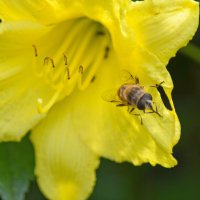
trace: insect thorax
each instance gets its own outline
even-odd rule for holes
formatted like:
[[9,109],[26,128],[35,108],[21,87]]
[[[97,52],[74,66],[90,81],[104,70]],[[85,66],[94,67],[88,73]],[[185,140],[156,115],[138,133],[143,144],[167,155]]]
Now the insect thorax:
[[118,91],[118,95],[121,100],[127,104],[133,106],[137,106],[137,103],[142,96],[144,95],[144,91],[142,87],[138,85],[129,84],[125,84],[121,86]]

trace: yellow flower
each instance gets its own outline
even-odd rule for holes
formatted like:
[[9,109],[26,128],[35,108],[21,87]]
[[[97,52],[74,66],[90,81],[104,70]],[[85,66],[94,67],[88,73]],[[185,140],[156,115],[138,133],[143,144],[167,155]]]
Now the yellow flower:
[[[173,86],[171,78],[166,68],[169,59],[193,37],[198,25],[199,10],[198,3],[192,0],[149,0],[133,2],[129,0],[78,0],[74,1],[62,0],[50,0],[36,1],[22,0],[20,2],[1,0],[0,5],[0,97],[0,141],[20,140],[31,128],[32,132],[31,139],[35,147],[36,159],[36,173],[41,190],[49,199],[58,200],[77,200],[86,199],[92,190],[95,180],[95,170],[99,165],[99,155],[118,162],[128,161],[137,166],[147,161],[152,165],[160,164],[165,167],[172,167],[177,163],[172,154],[172,148],[178,142],[180,135],[180,128],[171,97],[171,93]],[[151,93],[158,107],[162,117],[155,114],[142,114],[144,124],[140,125],[140,119],[128,113],[126,108],[120,108],[111,103],[103,101],[102,95],[105,91],[116,87],[122,68],[126,70],[140,78],[141,85],[148,86],[164,81],[163,86],[172,107],[172,111],[166,109],[156,88],[145,87]]]

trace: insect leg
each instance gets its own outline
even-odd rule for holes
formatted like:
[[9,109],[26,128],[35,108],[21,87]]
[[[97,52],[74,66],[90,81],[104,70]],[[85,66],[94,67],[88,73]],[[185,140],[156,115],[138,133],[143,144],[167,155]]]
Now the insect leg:
[[141,125],[143,125],[143,120],[140,114],[134,114],[132,115],[139,116],[140,117]]
[[120,104],[115,105],[119,107],[124,106],[128,106],[122,103]]
[[157,106],[155,102],[152,103],[155,105],[156,110],[154,112],[160,116],[161,117],[163,117],[159,114]]
[[138,84],[140,83],[139,79],[136,75],[135,77],[135,83]]
[[133,112],[135,108],[131,108],[131,109],[130,111],[128,106],[128,112],[131,113]]
[[158,109],[157,106],[155,102],[152,103],[155,105],[156,110],[155,111],[152,107],[152,111],[146,112],[145,108],[143,111],[145,114],[150,114],[155,113],[161,117],[163,117],[158,113]]
[[128,73],[130,74],[130,78],[134,80],[135,82],[135,84],[139,84],[140,83],[139,78],[140,77],[134,76],[129,72]]
[[161,85],[165,82],[164,81],[160,82],[161,83],[154,85],[149,86],[151,87],[157,88],[161,86],[163,86]]
[[143,120],[141,114],[134,113],[128,112],[132,115],[139,116],[140,117],[141,125],[143,125]]
[[156,113],[153,111],[147,112],[144,110],[142,111],[146,114]]
[[[123,70],[123,74],[124,78],[123,78],[126,83],[126,81],[130,81],[130,80],[136,83],[139,83],[139,79],[131,74],[129,71],[125,70]],[[136,81],[136,79],[137,79],[137,80]]]

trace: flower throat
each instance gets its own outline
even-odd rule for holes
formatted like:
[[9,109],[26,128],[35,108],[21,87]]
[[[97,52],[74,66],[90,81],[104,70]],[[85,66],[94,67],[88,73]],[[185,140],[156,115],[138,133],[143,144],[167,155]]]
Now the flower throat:
[[[47,31],[41,39],[32,45],[34,52],[34,70],[37,77],[41,78],[52,88],[52,92],[51,96],[47,98],[39,97],[38,100],[38,109],[39,113],[46,113],[54,103],[69,95],[74,89],[77,83],[79,90],[85,90],[95,79],[95,74],[103,61],[109,58],[110,46],[110,38],[106,29],[100,24],[86,18],[80,18],[64,22],[63,22],[55,26],[52,25],[52,29]],[[47,49],[45,43],[48,42],[50,49]]]

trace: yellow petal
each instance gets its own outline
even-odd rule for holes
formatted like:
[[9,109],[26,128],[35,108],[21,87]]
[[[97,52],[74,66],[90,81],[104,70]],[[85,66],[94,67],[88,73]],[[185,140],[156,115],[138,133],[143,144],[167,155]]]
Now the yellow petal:
[[71,123],[70,115],[67,116],[63,110],[63,105],[58,105],[53,108],[50,112],[47,118],[44,119],[33,131],[31,138],[35,148],[36,156],[36,171],[35,171],[40,188],[47,198],[53,200],[82,200],[86,199],[91,192],[93,188],[95,181],[95,170],[98,165],[98,157],[88,149],[86,145],[80,140],[79,136],[75,134],[73,127],[70,123]]
[[[165,67],[167,61],[182,45],[186,44],[187,41],[194,33],[197,22],[198,10],[195,3],[189,0],[179,1],[150,1],[135,2],[119,0],[102,1],[98,0],[58,1],[45,0],[46,9],[37,2],[24,1],[20,6],[13,1],[9,4],[2,0],[3,18],[5,15],[5,20],[22,20],[24,17],[22,13],[24,12],[26,18],[34,21],[38,21],[48,27],[55,27],[55,36],[65,35],[65,32],[57,35],[56,28],[63,24],[68,23],[68,19],[83,17],[97,21],[107,29],[111,37],[112,42],[110,55],[107,61],[101,64],[102,68],[95,76],[97,80],[89,90],[83,93],[75,90],[73,95],[63,103],[67,117],[71,122],[68,128],[74,127],[74,132],[78,132],[91,149],[100,154],[117,161],[129,161],[139,165],[143,162],[149,162],[153,165],[157,163],[167,167],[173,166],[176,162],[172,155],[172,148],[178,141],[180,134],[180,129],[178,120],[173,105],[171,98],[171,92],[173,85],[170,77]],[[134,116],[130,116],[124,108],[117,108],[113,105],[103,101],[101,97],[102,93],[107,89],[116,85],[117,76],[121,68],[125,68],[132,72],[140,78],[142,85],[153,84],[165,81],[164,88],[172,105],[173,111],[167,110],[164,106],[157,91],[154,91],[149,89],[158,105],[163,118],[159,118],[153,115],[144,115],[145,126],[141,126],[139,120]],[[182,39],[178,41],[176,37],[178,32],[179,34],[184,24],[188,24],[193,18],[192,28],[186,30]],[[166,30],[160,37],[158,29],[162,28],[162,19]],[[173,17],[177,20],[180,16],[184,16],[180,20],[181,23],[174,24]],[[176,25],[173,30],[165,25]],[[48,47],[48,36],[43,44]],[[160,11],[156,14],[151,12],[157,9]],[[50,105],[56,102],[50,100]],[[44,56],[49,52],[43,51]],[[194,15],[191,11],[195,10]],[[161,47],[165,48],[162,52]],[[113,61],[110,64],[108,60]]]
[[23,20],[37,21],[37,17],[41,17],[42,15],[45,19],[45,16],[48,16],[50,12],[52,16],[53,14],[53,10],[52,6],[47,0],[41,1],[37,0],[33,1],[25,0],[20,1],[20,3],[13,0],[12,0],[8,2],[4,0],[2,0],[0,3],[0,8],[1,12],[0,16],[3,21],[25,21]]
[[104,18],[108,17],[112,20],[110,17],[116,14],[119,16],[119,10],[122,8],[120,7],[128,4],[128,1],[118,0],[100,1],[102,0],[79,0],[75,1],[65,0],[53,0],[55,1],[47,0],[41,1],[37,0],[33,1],[26,0],[22,0],[19,4],[12,0],[8,2],[6,0],[2,0],[0,3],[1,15],[3,19],[10,21],[29,19],[29,20],[38,21],[50,24],[54,21],[54,22],[60,20],[65,18],[65,20],[84,16],[93,16],[92,19],[98,18],[103,17],[103,21],[109,21]]
[[[117,72],[119,67],[112,61],[104,69],[99,71],[96,78],[87,91],[81,92],[76,91],[69,97],[61,103],[61,106],[64,114],[68,120],[66,130],[73,130],[73,133],[78,134],[82,137],[84,142],[95,152],[100,155],[118,162],[127,161],[134,163],[135,165],[139,165],[145,162],[150,162],[152,165],[159,164],[166,167],[171,167],[175,165],[176,161],[171,154],[173,146],[176,144],[180,136],[180,129],[177,117],[174,111],[170,111],[165,108],[156,89],[150,89],[154,99],[158,106],[160,112],[163,117],[162,118],[153,114],[142,114],[144,125],[140,125],[140,119],[136,116],[130,115],[127,111],[127,107],[123,108],[117,107],[113,104],[102,99],[102,94],[113,85],[114,89],[116,85],[115,83],[119,74]],[[116,73],[112,73],[113,71],[117,71]]]
[[8,2],[4,0],[0,2],[0,7],[3,19],[8,20],[21,20],[28,19],[49,25],[75,18],[82,17],[87,17],[100,23],[107,28],[111,36],[114,48],[116,50],[118,57],[124,58],[124,62],[130,64],[134,61],[134,56],[131,52],[135,49],[143,47],[160,59],[161,62],[165,65],[172,56],[174,56],[179,48],[187,44],[188,40],[191,39],[197,28],[199,12],[198,3],[192,0],[164,0],[160,1],[154,0],[139,1],[135,2],[119,0],[99,1],[101,0],[79,0],[75,1],[63,0],[58,0],[52,1],[48,0],[31,2],[26,0],[23,0],[20,5],[14,1]]
[[[20,140],[22,136],[34,126],[42,117],[44,116],[38,113],[38,105],[37,100],[39,96],[44,97],[42,96],[48,95],[49,91],[46,86],[42,81],[38,81],[33,75],[33,68],[30,66],[33,64],[34,52],[32,45],[37,36],[41,34],[41,26],[37,24],[29,22],[11,23],[5,23],[1,25],[0,41],[1,45],[0,46],[0,109],[0,141]],[[33,33],[32,37],[29,36]]]
[[127,13],[126,17],[128,25],[132,28],[132,34],[134,34],[137,42],[140,46],[142,46],[159,58],[162,63],[166,65],[171,57],[175,56],[177,50],[186,45],[192,38],[197,29],[198,25],[199,17],[199,5],[196,1],[190,0],[145,0],[147,1],[133,2],[132,6]]

